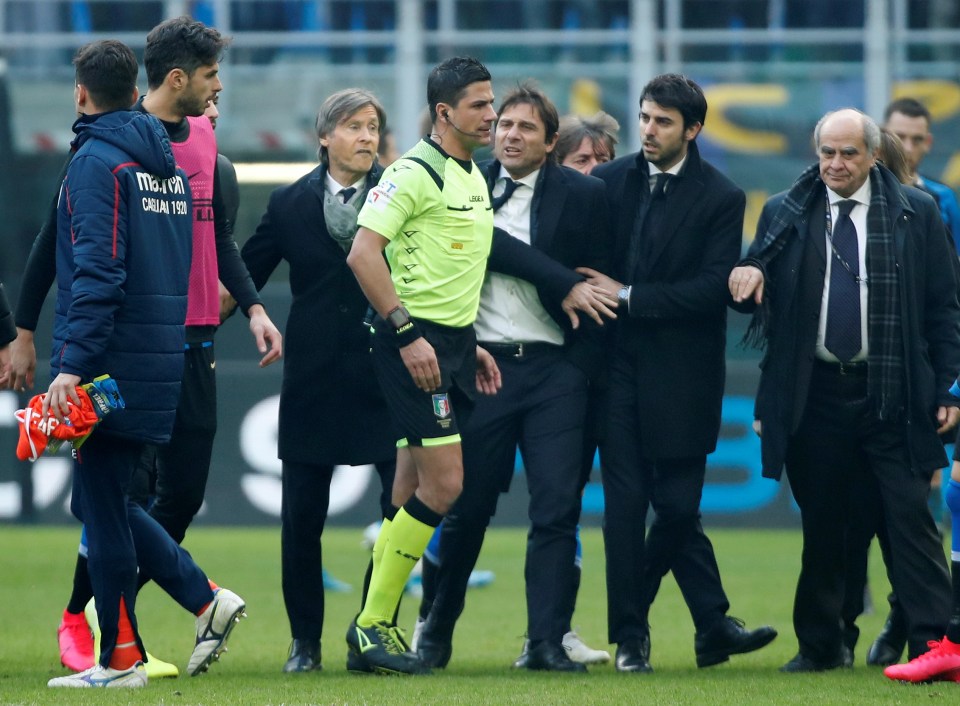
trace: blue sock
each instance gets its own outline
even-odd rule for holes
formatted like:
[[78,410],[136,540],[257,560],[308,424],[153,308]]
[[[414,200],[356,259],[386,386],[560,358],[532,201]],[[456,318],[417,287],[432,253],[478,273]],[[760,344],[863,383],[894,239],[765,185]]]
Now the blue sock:
[[951,513],[952,528],[951,547],[951,564],[953,601],[952,614],[946,630],[946,638],[956,644],[960,644],[960,482],[950,479],[946,487],[944,495],[945,502]]
[[440,542],[442,527],[442,523],[436,528],[423,554],[424,558],[430,561],[434,564],[439,564]]
[[951,560],[954,562],[960,562],[960,482],[952,479],[948,481],[944,496],[945,502],[951,514],[952,533],[951,542]]
[[581,528],[578,524],[576,531],[576,542],[575,561],[575,565],[578,569],[582,567],[582,545],[580,535]]

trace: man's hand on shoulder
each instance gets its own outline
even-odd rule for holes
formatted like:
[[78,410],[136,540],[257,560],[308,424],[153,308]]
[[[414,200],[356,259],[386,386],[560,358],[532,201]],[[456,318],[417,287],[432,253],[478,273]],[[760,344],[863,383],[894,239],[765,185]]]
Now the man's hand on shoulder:
[[267,314],[263,306],[259,304],[255,304],[248,309],[250,331],[254,336],[258,350],[263,356],[259,363],[260,367],[265,367],[279,360],[282,355],[282,335]]

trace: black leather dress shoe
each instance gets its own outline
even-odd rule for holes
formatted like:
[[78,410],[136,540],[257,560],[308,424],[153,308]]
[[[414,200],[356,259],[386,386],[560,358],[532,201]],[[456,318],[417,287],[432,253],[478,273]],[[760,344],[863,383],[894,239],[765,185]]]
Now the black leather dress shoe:
[[715,626],[706,632],[695,634],[695,649],[697,666],[702,668],[728,661],[730,655],[746,653],[762,648],[771,642],[778,634],[776,630],[769,626],[762,626],[754,630],[747,630],[742,620],[725,615]]
[[443,626],[437,621],[428,616],[418,641],[416,652],[422,662],[428,667],[441,669],[446,667],[452,655],[452,640],[453,626]]
[[648,635],[641,638],[628,640],[617,645],[615,664],[617,671],[623,672],[652,673],[653,669],[649,662],[650,654],[650,639]]
[[867,652],[866,663],[873,666],[887,666],[899,663],[905,647],[907,639],[906,628],[901,610],[897,607],[893,607],[890,612],[880,633]]
[[527,651],[525,668],[534,671],[576,672],[584,673],[588,670],[585,665],[570,660],[561,644],[543,640],[531,645]]
[[838,655],[836,660],[829,662],[820,662],[809,658],[799,653],[779,669],[780,672],[789,673],[804,673],[828,671],[839,667],[846,666],[842,657]]
[[320,640],[293,639],[290,649],[289,656],[283,667],[283,673],[294,673],[314,671],[322,669],[320,658]]

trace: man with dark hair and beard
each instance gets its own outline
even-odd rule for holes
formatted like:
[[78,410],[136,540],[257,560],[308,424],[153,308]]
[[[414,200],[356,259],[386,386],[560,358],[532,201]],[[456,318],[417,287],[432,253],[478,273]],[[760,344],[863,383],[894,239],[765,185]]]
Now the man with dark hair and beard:
[[[706,119],[707,103],[700,86],[684,76],[669,73],[652,79],[643,89],[639,115],[643,150],[598,166],[590,173],[605,182],[614,246],[615,279],[581,268],[593,281],[618,294],[618,318],[615,322],[604,417],[599,441],[605,505],[604,538],[606,548],[609,640],[617,644],[616,667],[620,672],[651,672],[649,612],[663,576],[672,570],[697,628],[694,643],[698,668],[725,662],[732,655],[759,649],[774,639],[777,631],[767,626],[748,631],[738,619],[728,616],[729,603],[723,588],[713,547],[703,530],[699,511],[708,454],[715,449],[720,429],[725,370],[727,275],[740,253],[745,193],[700,156],[696,141]],[[651,507],[656,514],[648,532],[644,521]]]
[[148,572],[184,608],[197,616],[196,645],[189,662],[193,674],[204,670],[220,652],[234,624],[244,612],[245,602],[229,589],[214,588],[195,562],[128,493],[129,482],[148,444],[166,443],[173,427],[181,387],[192,240],[191,197],[186,172],[177,165],[164,130],[155,118],[127,109],[136,96],[137,61],[132,51],[120,42],[105,40],[82,47],[76,55],[76,152],[62,185],[57,218],[56,269],[58,288],[51,367],[54,378],[42,400],[39,418],[54,417],[62,423],[72,404],[80,407],[80,385],[106,372],[116,381],[126,404],[101,421],[81,449],[75,448],[71,510],[85,525],[89,540],[89,570],[103,642],[96,663],[77,674],[51,679],[47,685],[56,688],[128,688],[145,686],[148,678],[142,661],[147,658],[135,615],[138,573]]
[[[216,30],[183,16],[161,23],[148,34],[144,57],[149,91],[132,108],[158,117],[166,130],[177,162],[188,174],[193,205],[193,247],[187,316],[183,385],[173,432],[168,445],[146,448],[141,463],[157,467],[156,499],[149,512],[179,544],[203,502],[216,428],[216,388],[213,338],[220,321],[218,279],[223,282],[250,320],[250,329],[262,354],[261,367],[274,363],[282,354],[282,337],[265,310],[241,258],[226,217],[217,168],[217,147],[212,125],[204,115],[209,103],[223,87],[219,77],[219,61],[229,41]],[[16,318],[18,337],[11,347],[13,387],[21,390],[32,384],[36,360],[33,335],[43,302],[55,275],[55,217],[48,220],[36,240],[27,263]],[[62,663],[77,672],[90,666],[96,656],[83,610],[92,595],[87,567],[85,542],[81,542],[71,595],[58,631]],[[140,572],[141,585],[151,578],[146,572]]]

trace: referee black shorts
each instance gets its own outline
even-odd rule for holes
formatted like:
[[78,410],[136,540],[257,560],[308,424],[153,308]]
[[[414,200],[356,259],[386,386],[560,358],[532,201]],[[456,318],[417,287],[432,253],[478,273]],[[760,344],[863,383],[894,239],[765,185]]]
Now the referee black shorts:
[[372,348],[375,371],[397,431],[400,435],[397,446],[429,447],[461,442],[460,431],[473,407],[476,394],[476,337],[473,327],[451,328],[420,319],[415,320],[417,327],[435,350],[441,375],[441,384],[437,390],[426,392],[418,388],[403,362],[394,340],[395,334],[390,325],[378,316],[373,325],[374,331]]

